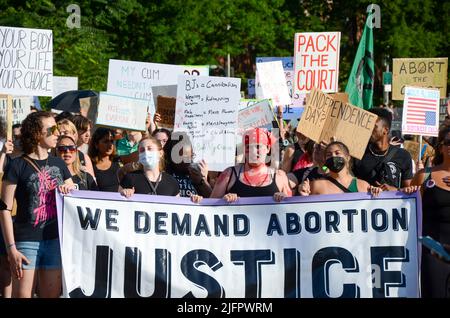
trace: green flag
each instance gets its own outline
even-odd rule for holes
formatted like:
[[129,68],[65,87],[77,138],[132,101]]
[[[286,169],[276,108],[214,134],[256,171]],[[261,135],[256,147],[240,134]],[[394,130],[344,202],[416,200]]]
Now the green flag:
[[372,18],[371,12],[369,13],[358,48],[353,65],[345,91],[349,96],[349,102],[354,105],[365,109],[369,109],[373,106],[373,101],[374,69],[373,40],[373,29],[369,27],[367,21]]

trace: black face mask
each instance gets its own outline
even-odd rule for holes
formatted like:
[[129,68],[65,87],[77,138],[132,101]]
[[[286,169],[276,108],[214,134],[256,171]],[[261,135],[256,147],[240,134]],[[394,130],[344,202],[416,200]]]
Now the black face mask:
[[340,172],[345,166],[345,164],[346,162],[344,157],[329,157],[325,162],[326,168],[327,166],[329,170],[336,173]]

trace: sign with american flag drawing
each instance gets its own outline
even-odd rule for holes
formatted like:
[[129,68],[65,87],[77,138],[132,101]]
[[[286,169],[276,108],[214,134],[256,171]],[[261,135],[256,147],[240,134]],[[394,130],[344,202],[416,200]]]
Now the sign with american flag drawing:
[[439,122],[439,105],[440,91],[437,89],[428,89],[416,87],[405,87],[405,94],[402,121],[402,134],[432,136],[438,136]]

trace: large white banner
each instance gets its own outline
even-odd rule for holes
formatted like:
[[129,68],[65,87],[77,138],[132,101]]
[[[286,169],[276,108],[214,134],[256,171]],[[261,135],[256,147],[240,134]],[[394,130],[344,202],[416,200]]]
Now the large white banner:
[[175,132],[186,132],[189,136],[193,146],[193,150],[196,155],[195,162],[204,159],[208,164],[210,171],[222,171],[235,164],[235,153],[236,145],[235,141],[236,131],[238,127],[238,112],[240,100],[240,88],[241,80],[237,78],[194,76],[180,76],[178,82],[174,129]]
[[419,297],[418,273],[419,269],[417,213],[420,215],[417,195],[407,196],[390,192],[381,194],[377,199],[362,193],[289,198],[283,203],[275,203],[270,197],[240,198],[237,203],[225,205],[223,199],[206,199],[200,204],[193,204],[186,198],[143,195],[134,195],[128,200],[116,193],[78,191],[68,196],[58,197],[58,207],[64,280],[64,295],[70,297],[232,297],[282,297],[347,298]]
[[5,27],[0,27],[0,93],[4,94],[30,96],[52,96],[53,89],[52,85],[53,79],[53,45],[52,30]]

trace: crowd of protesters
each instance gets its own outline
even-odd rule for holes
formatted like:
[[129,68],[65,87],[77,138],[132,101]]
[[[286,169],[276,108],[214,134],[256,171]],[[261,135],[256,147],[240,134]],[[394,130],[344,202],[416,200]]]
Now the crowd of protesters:
[[[128,198],[138,194],[190,197],[192,201],[198,203],[204,198],[223,198],[224,204],[236,201],[241,197],[271,196],[277,203],[288,197],[355,192],[366,192],[375,197],[383,191],[402,191],[406,193],[421,191],[423,206],[423,235],[428,235],[445,244],[450,244],[450,119],[444,122],[436,139],[427,141],[428,159],[422,161],[412,157],[403,147],[403,140],[409,138],[391,131],[392,114],[382,107],[369,110],[379,116],[362,160],[353,159],[346,144],[334,139],[316,143],[294,130],[284,129],[284,122],[280,122],[283,133],[278,139],[267,129],[254,128],[243,133],[243,161],[220,172],[209,171],[207,160],[196,160],[196,154],[187,134],[177,133],[158,127],[159,115],[147,119],[146,132],[94,127],[88,118],[68,113],[56,115],[49,112],[33,112],[19,125],[14,127],[13,141],[3,137],[0,156],[0,169],[3,173],[0,220],[2,230],[0,237],[0,293],[4,297],[59,297],[61,293],[61,258],[58,234],[55,193],[57,189],[64,194],[77,189],[82,190],[117,192]],[[422,297],[450,297],[450,266],[424,249],[422,263]],[[274,151],[279,151],[281,161],[270,161]],[[284,139],[294,139],[290,146],[285,147]]]

